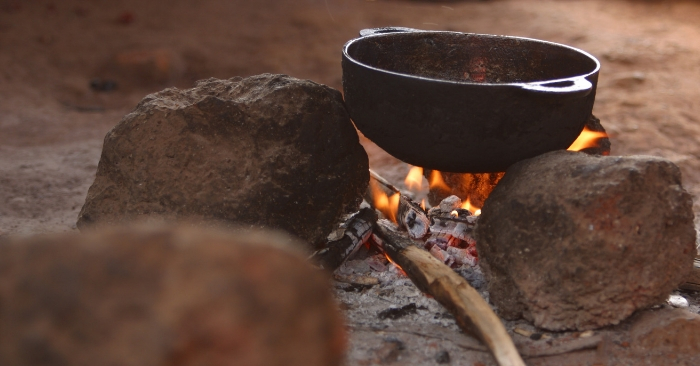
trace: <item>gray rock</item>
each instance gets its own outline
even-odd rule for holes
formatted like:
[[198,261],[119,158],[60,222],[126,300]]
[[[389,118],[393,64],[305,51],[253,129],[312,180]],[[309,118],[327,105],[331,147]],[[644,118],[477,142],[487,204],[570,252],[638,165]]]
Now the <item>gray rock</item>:
[[288,235],[246,231],[206,231],[196,228],[132,227],[80,234],[35,237],[29,239],[0,241],[0,365],[165,365],[293,365],[339,365],[343,357],[346,330],[324,275],[308,265]]
[[344,213],[355,211],[368,184],[368,159],[344,107],[340,92],[319,84],[282,75],[264,74],[243,79],[237,78],[226,80],[209,79],[198,82],[195,88],[184,90],[170,88],[146,97],[106,135],[96,178],[89,191],[77,223],[80,229],[97,224],[110,224],[155,218],[168,220],[215,221],[226,224],[234,223],[283,229],[315,245],[322,243]]
[[551,330],[575,329],[579,330],[592,329],[618,323],[638,309],[664,302],[673,289],[682,281],[693,266],[695,235],[691,197],[681,186],[680,170],[673,164],[661,158],[644,156],[620,157],[592,156],[581,153],[557,151],[515,164],[511,167],[486,201],[476,231],[480,263],[487,277],[490,296],[502,316],[511,319],[523,316],[539,327]]

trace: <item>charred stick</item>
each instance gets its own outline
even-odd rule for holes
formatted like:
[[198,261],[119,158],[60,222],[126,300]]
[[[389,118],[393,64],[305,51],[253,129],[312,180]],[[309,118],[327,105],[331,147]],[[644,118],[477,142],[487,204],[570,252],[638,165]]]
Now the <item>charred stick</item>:
[[409,277],[420,290],[431,295],[454,315],[460,327],[480,338],[490,350],[499,365],[504,366],[516,365],[521,366],[525,365],[499,318],[495,314],[475,289],[470,286],[467,281],[427,252],[414,246],[410,240],[393,231],[390,225],[382,221],[378,221],[374,228],[374,234],[382,240],[381,245],[386,254],[406,272]]
[[375,179],[376,181],[380,183],[387,188],[395,193],[400,193],[400,190],[393,185],[374,171],[371,169],[369,169],[370,174],[371,178]]
[[406,229],[411,237],[415,239],[420,239],[426,236],[429,232],[430,222],[423,208],[404,195],[400,195],[397,220],[402,228]]
[[[393,185],[374,171],[370,169],[370,174],[373,179],[389,190],[399,195],[399,202],[397,215],[396,219],[402,229],[406,229],[411,237],[415,239],[420,239],[424,237],[429,233],[430,221],[425,210],[407,196],[401,194],[400,190]],[[367,201],[371,203],[373,200],[371,196]],[[372,193],[368,192],[370,197]]]
[[373,224],[377,221],[377,215],[374,209],[364,208],[351,216],[343,225],[344,231],[342,237],[328,242],[327,247],[313,253],[310,259],[314,262],[318,263],[320,267],[332,271],[338,268],[368,240],[372,233]]

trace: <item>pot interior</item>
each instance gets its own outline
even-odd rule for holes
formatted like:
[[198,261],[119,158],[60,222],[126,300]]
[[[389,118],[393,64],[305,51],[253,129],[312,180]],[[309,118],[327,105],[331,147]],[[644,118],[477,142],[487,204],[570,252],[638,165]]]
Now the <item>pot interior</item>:
[[586,54],[575,49],[548,42],[511,37],[445,32],[398,32],[360,38],[348,45],[347,52],[351,59],[375,68],[402,74],[435,79],[473,83],[515,83],[554,80],[589,74],[597,70],[597,62]]

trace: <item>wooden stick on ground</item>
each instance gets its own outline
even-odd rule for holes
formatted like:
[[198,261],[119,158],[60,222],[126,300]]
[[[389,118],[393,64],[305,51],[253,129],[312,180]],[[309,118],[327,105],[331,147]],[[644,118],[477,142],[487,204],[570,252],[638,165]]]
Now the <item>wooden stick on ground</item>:
[[454,315],[460,327],[481,339],[489,349],[500,366],[524,366],[525,364],[500,320],[475,289],[474,289],[461,277],[426,251],[418,248],[412,244],[410,240],[393,231],[389,224],[379,221],[374,228],[374,233],[383,241],[382,247],[389,257],[400,266],[419,289],[431,295]]

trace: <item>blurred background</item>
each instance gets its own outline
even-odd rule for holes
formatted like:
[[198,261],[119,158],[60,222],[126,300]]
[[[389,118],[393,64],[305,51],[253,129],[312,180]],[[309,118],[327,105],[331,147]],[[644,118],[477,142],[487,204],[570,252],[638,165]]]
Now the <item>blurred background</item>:
[[[188,88],[197,80],[211,77],[226,78],[264,73],[283,73],[341,89],[340,47],[364,28],[393,26],[532,37],[567,44],[590,52],[603,63],[594,112],[612,139],[612,155],[641,154],[664,156],[681,166],[685,187],[695,195],[700,193],[700,27],[700,1],[505,1],[298,0],[294,1],[268,0],[151,0],[0,0],[0,234],[73,230],[78,212],[94,177],[104,135],[147,94],[169,87]],[[390,177],[403,177],[408,168],[363,139],[373,167],[387,170]]]

